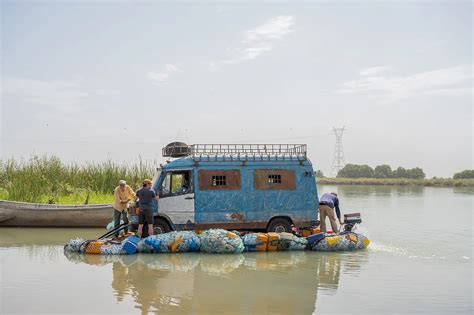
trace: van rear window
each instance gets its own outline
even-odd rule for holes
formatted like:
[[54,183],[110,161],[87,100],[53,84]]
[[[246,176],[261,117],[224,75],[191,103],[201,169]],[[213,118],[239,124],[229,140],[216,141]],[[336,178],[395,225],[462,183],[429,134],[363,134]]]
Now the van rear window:
[[294,170],[254,170],[254,190],[296,190],[295,174]]
[[240,190],[240,170],[199,170],[198,175],[198,184],[199,190]]

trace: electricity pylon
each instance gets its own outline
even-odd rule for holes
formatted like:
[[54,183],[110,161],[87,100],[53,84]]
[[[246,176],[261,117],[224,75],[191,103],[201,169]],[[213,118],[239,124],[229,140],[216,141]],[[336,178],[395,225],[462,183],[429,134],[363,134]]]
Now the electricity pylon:
[[343,132],[345,131],[345,127],[344,126],[341,128],[337,128],[333,127],[333,130],[336,137],[336,140],[334,154],[331,170],[331,175],[335,177],[340,170],[345,166],[344,152],[343,149],[342,140]]

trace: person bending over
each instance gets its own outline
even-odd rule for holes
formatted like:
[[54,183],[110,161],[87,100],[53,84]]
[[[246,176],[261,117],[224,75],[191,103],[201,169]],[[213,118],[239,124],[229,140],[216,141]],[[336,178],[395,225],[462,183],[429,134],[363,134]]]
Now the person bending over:
[[322,195],[319,202],[320,224],[320,229],[323,234],[327,231],[326,226],[326,217],[328,217],[330,221],[331,226],[334,233],[337,233],[338,231],[334,210],[335,209],[336,214],[340,224],[342,225],[343,223],[341,219],[341,215],[339,205],[339,200],[336,193],[332,192],[333,193],[326,193]]

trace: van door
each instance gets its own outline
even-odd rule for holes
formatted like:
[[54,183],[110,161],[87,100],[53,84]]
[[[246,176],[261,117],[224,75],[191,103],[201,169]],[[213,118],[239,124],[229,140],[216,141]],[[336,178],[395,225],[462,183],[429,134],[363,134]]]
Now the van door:
[[191,170],[178,170],[176,171],[169,171],[164,174],[164,179],[159,192],[160,197],[158,205],[158,212],[169,217],[177,229],[193,229],[195,221],[194,216],[195,209],[194,204],[194,190]]

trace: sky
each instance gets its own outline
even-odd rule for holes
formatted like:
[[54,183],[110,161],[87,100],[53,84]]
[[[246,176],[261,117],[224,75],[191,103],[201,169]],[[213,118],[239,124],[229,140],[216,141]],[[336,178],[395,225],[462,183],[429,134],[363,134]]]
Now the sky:
[[189,1],[175,2],[153,1],[3,1],[1,5],[1,71],[0,158],[28,158],[34,155],[57,155],[65,161],[81,163],[111,159],[121,162],[135,162],[140,157],[147,161],[163,161],[160,149],[168,143],[179,140],[188,143],[304,143],[308,145],[308,155],[315,168],[329,175],[334,154],[335,139],[333,128],[346,127],[342,140],[346,163],[416,167],[422,167],[427,176],[450,177],[455,172],[473,168],[473,119],[472,106],[473,64],[472,3],[468,1],[252,1],[235,2]]

